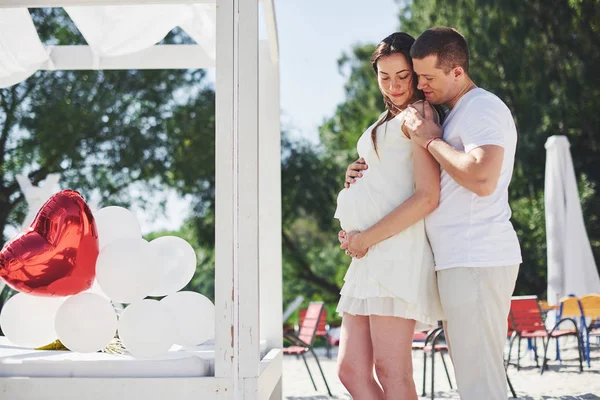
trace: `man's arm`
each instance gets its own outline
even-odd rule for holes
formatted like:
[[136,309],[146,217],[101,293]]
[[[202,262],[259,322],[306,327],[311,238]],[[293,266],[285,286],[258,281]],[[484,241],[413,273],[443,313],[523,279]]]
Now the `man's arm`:
[[461,152],[442,140],[442,127],[433,121],[433,111],[427,102],[424,111],[424,118],[416,109],[410,109],[411,113],[405,124],[410,134],[421,146],[426,147],[444,170],[458,183],[467,189],[480,196],[489,196],[496,190],[503,162],[504,150],[502,146],[490,144],[479,146],[467,153]]
[[441,167],[459,184],[479,196],[488,196],[494,193],[499,179],[504,156],[504,148],[496,145],[486,145],[478,147],[465,154],[460,152],[450,145],[442,140],[435,140],[429,144],[428,149],[435,159],[439,162]]

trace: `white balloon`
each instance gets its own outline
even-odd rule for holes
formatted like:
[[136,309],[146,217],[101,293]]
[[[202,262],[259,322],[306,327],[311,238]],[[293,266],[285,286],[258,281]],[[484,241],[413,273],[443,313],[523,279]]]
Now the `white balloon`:
[[98,282],[96,278],[95,278],[92,285],[88,290],[84,291],[84,293],[93,293],[99,295],[109,301],[116,312],[118,316],[120,313],[124,308],[123,304],[118,302],[111,302],[111,300],[107,294],[103,291]]
[[104,298],[110,301],[110,299],[102,289],[99,284],[96,278],[95,278],[93,282],[91,287],[84,292],[87,293],[93,293],[99,295]]
[[142,236],[140,224],[135,215],[130,211],[125,208],[116,206],[111,206],[100,209],[94,216],[98,232],[99,248],[100,250],[107,245],[115,241],[127,238],[141,238]]
[[167,305],[155,300],[148,299],[131,304],[124,310],[119,319],[118,326],[119,337],[125,347],[132,355],[142,358],[150,358],[158,356],[167,352],[174,343],[175,335],[175,319],[170,313],[170,309]]
[[158,286],[151,292],[150,296],[165,296],[176,292],[182,289],[190,282],[194,275],[196,268],[196,254],[192,246],[182,238],[174,236],[165,236],[152,240],[149,244],[156,255],[156,259],[165,273]]
[[65,346],[73,351],[84,353],[96,352],[106,347],[114,337],[117,329],[117,317],[112,306],[108,300],[97,294],[91,293],[79,293],[66,300],[59,308],[55,320],[55,327],[58,337]]
[[101,249],[96,264],[96,278],[102,290],[112,301],[123,303],[130,303],[144,298],[149,295],[152,290],[157,287],[164,274],[151,250],[148,242],[140,238],[128,238],[113,242]]
[[34,348],[49,344],[58,338],[54,325],[55,317],[58,309],[65,299],[60,297],[46,297],[34,296],[23,293],[17,293],[8,300],[2,308],[0,315],[0,325],[5,336],[14,344],[21,346]]
[[215,337],[215,326],[214,322],[215,308],[212,302],[206,297],[199,293],[188,291],[183,291],[168,296],[162,299],[160,303],[165,303],[170,309],[170,313],[174,316],[176,325],[176,331],[175,344],[186,346],[194,346],[202,343]]

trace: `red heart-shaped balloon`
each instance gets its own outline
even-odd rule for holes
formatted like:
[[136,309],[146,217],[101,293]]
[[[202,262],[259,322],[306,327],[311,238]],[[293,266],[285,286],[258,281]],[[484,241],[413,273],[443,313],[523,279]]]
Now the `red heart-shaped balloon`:
[[95,267],[99,250],[97,228],[91,211],[80,194],[71,190],[64,190],[52,196],[42,207],[28,229],[11,240],[0,250],[0,277],[4,279],[8,285],[19,291],[40,296],[65,296],[75,294],[87,289],[92,285],[95,274]]

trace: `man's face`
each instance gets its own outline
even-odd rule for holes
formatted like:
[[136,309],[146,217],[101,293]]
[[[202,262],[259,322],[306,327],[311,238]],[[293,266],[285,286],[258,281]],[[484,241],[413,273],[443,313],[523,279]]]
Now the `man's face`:
[[448,102],[454,98],[457,90],[458,83],[454,73],[454,68],[447,73],[442,69],[437,67],[438,59],[437,55],[431,55],[421,59],[413,59],[413,68],[418,77],[418,89],[422,90],[426,98],[426,100],[433,104],[443,104]]

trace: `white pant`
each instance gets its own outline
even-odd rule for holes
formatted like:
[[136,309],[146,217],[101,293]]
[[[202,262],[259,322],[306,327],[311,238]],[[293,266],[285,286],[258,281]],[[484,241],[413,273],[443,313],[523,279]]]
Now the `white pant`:
[[452,360],[454,365],[459,394],[462,400],[507,400],[507,383],[505,374],[503,353],[507,337],[507,318],[509,313],[511,297],[514,289],[519,267],[519,265],[500,267],[466,267],[454,268],[438,271],[438,284],[442,306],[447,320],[445,327]]

